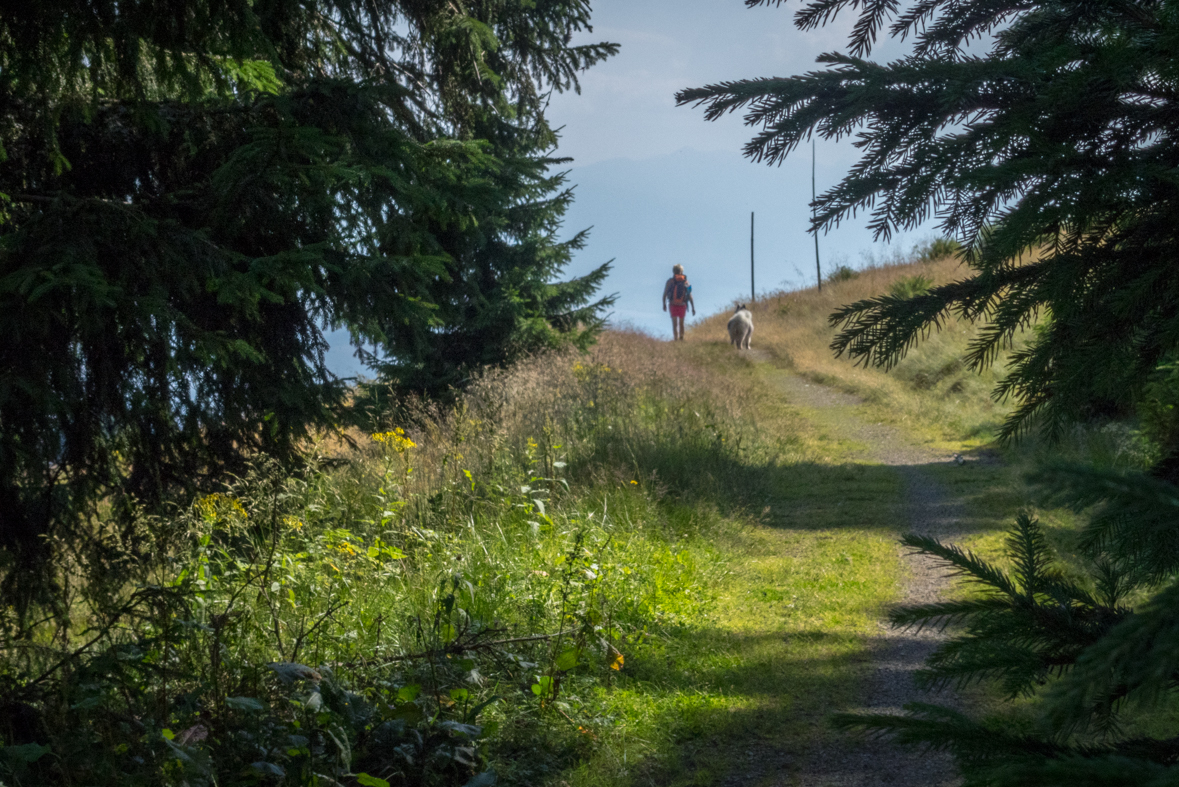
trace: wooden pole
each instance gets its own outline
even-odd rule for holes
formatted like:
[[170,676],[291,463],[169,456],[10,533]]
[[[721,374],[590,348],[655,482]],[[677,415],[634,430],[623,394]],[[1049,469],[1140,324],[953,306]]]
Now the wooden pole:
[[750,248],[751,270],[751,302],[756,300],[754,264],[754,212],[751,211],[751,229]]
[[[816,140],[812,136],[812,221],[816,214],[816,208],[814,204],[816,200],[816,180],[815,176],[816,162],[817,157],[816,152]],[[817,228],[811,228],[814,233],[816,269],[818,291],[821,292],[822,286],[822,282],[819,251],[819,245]]]

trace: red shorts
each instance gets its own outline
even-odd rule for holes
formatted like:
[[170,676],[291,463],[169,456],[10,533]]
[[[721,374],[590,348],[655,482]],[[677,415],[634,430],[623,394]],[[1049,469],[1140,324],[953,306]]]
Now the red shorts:
[[672,318],[686,318],[687,305],[675,305],[673,304],[668,306]]

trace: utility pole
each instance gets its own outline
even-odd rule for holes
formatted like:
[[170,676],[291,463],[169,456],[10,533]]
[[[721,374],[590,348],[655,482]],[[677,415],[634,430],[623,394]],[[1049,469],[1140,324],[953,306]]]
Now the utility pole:
[[751,211],[751,226],[750,249],[751,271],[751,302],[755,301],[756,297],[754,267],[754,212]]
[[821,292],[822,286],[822,282],[819,252],[819,245],[817,229],[813,227],[813,223],[816,213],[815,200],[816,202],[816,180],[815,175],[817,154],[816,153],[816,140],[812,135],[812,230],[814,234],[816,266],[817,281],[818,291]]

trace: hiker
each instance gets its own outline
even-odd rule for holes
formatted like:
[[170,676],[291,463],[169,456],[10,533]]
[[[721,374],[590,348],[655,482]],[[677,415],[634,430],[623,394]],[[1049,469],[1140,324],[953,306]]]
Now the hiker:
[[684,323],[687,307],[691,306],[693,317],[696,314],[691,285],[684,273],[683,265],[677,264],[673,266],[673,277],[667,280],[663,294],[663,310],[668,312],[668,306],[670,301],[670,311],[673,327],[673,340],[684,340]]

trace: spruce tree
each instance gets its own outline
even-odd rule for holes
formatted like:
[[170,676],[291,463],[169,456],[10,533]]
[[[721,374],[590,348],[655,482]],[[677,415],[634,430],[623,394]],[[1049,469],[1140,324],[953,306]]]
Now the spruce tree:
[[[508,358],[515,347],[530,347],[524,327],[549,321],[564,329],[593,326],[598,315],[591,296],[604,271],[564,285],[551,283],[566,258],[553,236],[563,202],[556,198],[545,215],[522,216],[529,201],[558,185],[545,170],[555,138],[542,113],[548,92],[578,88],[576,74],[615,51],[614,45],[570,46],[572,33],[590,26],[587,0],[488,0],[463,4],[398,0],[190,0],[65,0],[11,5],[0,16],[0,541],[8,599],[27,601],[45,586],[44,561],[82,544],[76,530],[100,499],[127,509],[214,480],[255,450],[292,460],[309,427],[337,422],[346,388],[324,367],[324,327],[346,326],[358,344],[376,344],[385,356],[425,367],[438,344],[390,328],[411,325],[424,339],[493,322],[483,305],[490,302],[512,328],[483,332],[419,384],[425,389],[456,380],[458,369]],[[486,295],[469,269],[479,254],[500,271],[504,297]],[[528,146],[501,142],[515,133],[536,141]],[[537,250],[531,258],[515,248],[527,242]]]
[[[971,275],[911,299],[883,296],[848,305],[831,317],[841,329],[833,348],[863,362],[891,366],[921,337],[955,313],[985,325],[968,358],[975,367],[987,366],[1016,333],[1039,318],[1043,330],[1019,353],[997,395],[1014,397],[1018,405],[1004,431],[1010,436],[1036,422],[1053,434],[1074,417],[1127,410],[1149,374],[1179,343],[1179,280],[1169,273],[1179,248],[1179,180],[1179,137],[1175,135],[1179,77],[1174,56],[1179,24],[1175,6],[1163,0],[1014,2],[930,0],[824,0],[808,3],[794,18],[800,30],[816,29],[847,9],[858,15],[848,53],[826,53],[818,59],[826,68],[795,77],[742,80],[680,91],[680,104],[704,104],[709,120],[743,108],[747,122],[760,129],[744,150],[754,160],[777,163],[814,132],[828,138],[853,137],[862,157],[841,182],[818,198],[813,230],[830,227],[863,210],[878,238],[937,216],[941,231],[963,243]],[[885,28],[891,37],[913,42],[907,55],[885,65],[867,58]],[[746,0],[750,7],[771,0]]]
[[553,170],[568,162],[548,156],[555,141],[546,129],[522,129],[512,124],[506,128],[488,128],[484,143],[493,154],[481,171],[478,191],[470,194],[470,209],[460,224],[431,220],[430,233],[440,244],[444,261],[444,274],[434,279],[426,297],[435,306],[428,320],[383,319],[379,323],[391,354],[372,359],[381,372],[380,388],[392,381],[396,389],[420,391],[434,395],[461,384],[468,373],[481,366],[502,364],[528,353],[569,343],[584,348],[602,328],[604,311],[615,299],[593,297],[608,272],[608,264],[567,282],[555,279],[586,241],[587,233],[582,231],[563,241],[558,239],[563,216],[573,198],[564,173]]
[[954,635],[937,648],[916,677],[925,689],[959,688],[991,680],[1010,698],[1038,697],[1034,715],[963,713],[923,702],[906,705],[907,715],[838,714],[836,726],[891,735],[901,744],[953,753],[969,786],[1169,785],[1179,783],[1179,726],[1167,710],[1179,701],[1179,555],[1175,536],[1176,487],[1159,479],[1074,468],[1044,472],[1039,479],[1058,499],[1080,507],[1099,506],[1080,546],[1088,567],[1084,576],[1069,575],[1058,564],[1037,521],[1021,514],[1009,534],[1006,547],[1013,571],[1005,571],[963,549],[912,533],[903,538],[904,545],[936,558],[978,590],[966,599],[897,609],[890,617],[901,628],[951,627]]

